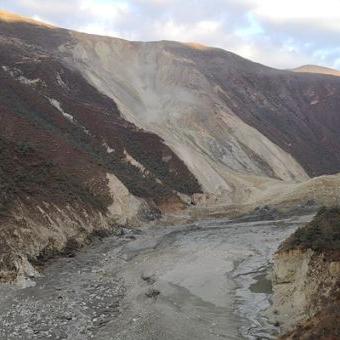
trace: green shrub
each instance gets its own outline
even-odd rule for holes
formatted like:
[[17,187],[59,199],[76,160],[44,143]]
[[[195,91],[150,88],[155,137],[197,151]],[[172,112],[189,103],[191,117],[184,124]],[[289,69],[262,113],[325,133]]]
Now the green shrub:
[[312,221],[305,226],[300,228],[283,243],[281,247],[282,250],[287,250],[300,248],[305,249],[309,248],[317,251],[332,250],[340,250],[340,207],[328,208],[322,207]]

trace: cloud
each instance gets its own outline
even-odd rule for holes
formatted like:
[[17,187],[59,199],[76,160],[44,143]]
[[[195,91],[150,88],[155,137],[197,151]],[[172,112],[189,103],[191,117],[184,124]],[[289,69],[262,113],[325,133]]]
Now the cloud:
[[198,0],[60,0],[56,1],[36,0],[2,0],[2,8],[9,10],[57,25],[90,33],[109,35],[135,40],[176,40],[188,42],[196,42],[224,48],[256,61],[272,66],[282,68],[296,67],[300,64],[314,63],[332,67],[340,67],[339,48],[340,19],[339,0]]
[[255,0],[256,5],[253,10],[253,11],[257,16],[265,18],[270,21],[280,23],[284,23],[300,21],[314,25],[316,25],[323,29],[327,29],[340,31],[340,23],[339,0],[325,0],[321,1],[309,0],[298,0],[300,1],[292,0],[279,1],[267,0]]

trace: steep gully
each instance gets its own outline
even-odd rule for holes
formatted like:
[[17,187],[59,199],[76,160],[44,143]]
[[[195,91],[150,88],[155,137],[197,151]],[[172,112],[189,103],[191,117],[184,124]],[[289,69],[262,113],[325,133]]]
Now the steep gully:
[[0,339],[141,339],[258,339],[271,339],[276,337],[278,329],[266,311],[270,305],[271,291],[269,280],[271,259],[279,243],[298,227],[311,219],[310,214],[276,221],[204,220],[188,225],[145,227],[140,230],[123,229],[124,233],[120,236],[113,236],[93,243],[91,247],[81,251],[72,258],[65,257],[51,261],[46,267],[41,277],[28,279],[24,289],[8,285],[0,286]]

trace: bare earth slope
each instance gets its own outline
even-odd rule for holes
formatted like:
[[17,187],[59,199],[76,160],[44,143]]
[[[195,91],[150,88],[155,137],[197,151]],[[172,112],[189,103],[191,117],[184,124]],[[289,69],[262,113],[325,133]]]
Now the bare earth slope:
[[[165,141],[186,163],[207,192],[229,192],[232,198],[238,184],[253,179],[242,178],[237,175],[268,177],[286,180],[303,180],[308,177],[301,166],[289,155],[263,135],[245,123],[236,115],[229,108],[216,92],[216,84],[212,83],[200,69],[196,60],[181,54],[182,50],[196,54],[192,47],[177,43],[168,42],[150,43],[133,43],[116,39],[105,38],[78,34],[74,34],[77,44],[71,49],[63,48],[62,52],[67,56],[71,53],[67,61],[79,69],[93,85],[109,96],[115,99],[124,116],[136,124],[159,134]],[[196,53],[205,53],[200,50]]]
[[[98,88],[108,95],[115,98],[127,118],[162,135],[166,142],[174,147],[178,153],[187,154],[178,144],[191,144],[193,149],[205,154],[222,168],[240,173],[262,175],[284,179],[305,179],[305,175],[297,163],[298,162],[310,176],[335,173],[340,170],[340,160],[338,152],[340,145],[340,137],[337,132],[340,125],[338,110],[340,102],[340,79],[311,74],[303,74],[274,70],[241,58],[231,53],[219,49],[205,48],[196,49],[189,45],[172,42],[137,43],[114,39],[77,34],[73,34],[77,43],[72,49],[72,62]],[[69,53],[71,49],[64,49],[64,53]],[[196,164],[192,164],[190,168],[195,169]],[[176,143],[177,138],[183,139]]]

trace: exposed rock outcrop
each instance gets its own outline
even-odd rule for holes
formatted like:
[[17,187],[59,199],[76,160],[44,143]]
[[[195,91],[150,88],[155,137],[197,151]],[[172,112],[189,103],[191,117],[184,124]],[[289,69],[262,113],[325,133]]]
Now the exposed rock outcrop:
[[339,317],[340,313],[340,209],[333,209],[327,210],[323,209],[317,215],[312,222],[292,235],[282,246],[274,258],[273,283],[274,292],[273,299],[273,308],[282,331],[282,339],[337,339],[340,335]]

